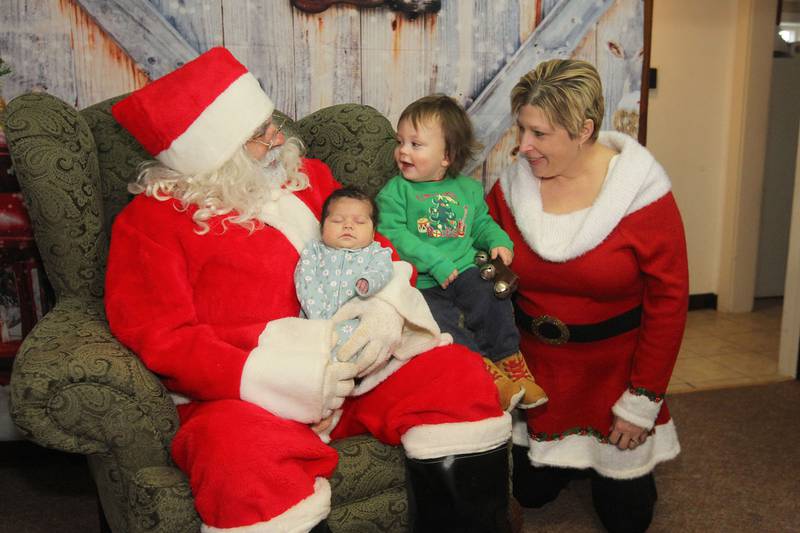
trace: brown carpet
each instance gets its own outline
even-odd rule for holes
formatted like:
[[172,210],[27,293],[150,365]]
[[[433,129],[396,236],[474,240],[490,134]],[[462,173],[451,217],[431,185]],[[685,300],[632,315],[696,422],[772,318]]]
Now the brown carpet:
[[0,442],[0,533],[95,533],[100,531],[95,489],[84,457],[44,449],[24,441]]
[[[800,381],[790,381],[771,385],[684,394],[667,397],[683,450],[676,460],[658,466],[655,472],[659,495],[654,520],[649,531],[653,533],[678,532],[800,532]],[[604,531],[593,511],[588,480],[572,483],[558,499],[542,509],[525,511],[525,533],[548,533],[565,532],[581,533]]]
[[[668,398],[684,452],[677,459],[658,467],[656,471],[659,499],[651,532],[800,532],[800,382],[790,381],[771,385],[676,395]],[[26,443],[0,443],[0,533],[91,533],[99,531],[94,491],[85,462],[81,457],[41,450]],[[603,531],[592,510],[588,481],[577,481],[572,483],[556,501],[540,510],[525,510],[525,533],[573,532],[578,533]]]

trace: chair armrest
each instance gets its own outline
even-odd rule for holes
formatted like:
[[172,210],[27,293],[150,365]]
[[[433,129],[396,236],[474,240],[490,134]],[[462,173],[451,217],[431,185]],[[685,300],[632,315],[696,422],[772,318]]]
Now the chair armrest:
[[133,478],[133,490],[129,493],[128,524],[132,524],[132,531],[139,531],[153,533],[187,532],[200,530],[201,522],[195,509],[193,497],[186,476],[175,467],[148,467],[140,470]]
[[133,473],[146,466],[170,466],[169,448],[178,425],[177,412],[163,385],[144,366],[138,358],[116,340],[109,331],[101,300],[64,299],[38,323],[23,343],[14,364],[11,380],[11,415],[18,428],[30,439],[43,446],[83,454],[109,454],[114,456],[122,468]]

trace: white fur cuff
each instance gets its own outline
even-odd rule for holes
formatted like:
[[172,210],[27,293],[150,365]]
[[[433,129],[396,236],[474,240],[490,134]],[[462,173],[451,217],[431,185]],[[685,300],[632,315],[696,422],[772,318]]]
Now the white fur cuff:
[[200,533],[303,533],[308,531],[326,517],[330,511],[331,491],[329,481],[319,476],[315,481],[313,493],[283,513],[265,522],[260,522],[244,526],[229,528],[218,528],[202,524]]
[[505,411],[501,416],[472,422],[431,424],[412,427],[401,438],[407,457],[414,459],[428,459],[460,454],[481,452],[493,449],[507,442],[511,436],[511,415]]
[[240,395],[242,399],[258,405],[280,417],[305,423],[313,423],[319,421],[322,414],[323,392],[326,369],[331,360],[330,353],[333,336],[333,322],[326,320],[309,320],[297,318],[285,318],[270,322],[259,338],[258,345],[251,352],[243,368],[240,389]]
[[654,401],[644,395],[636,395],[626,390],[612,408],[612,412],[617,416],[640,427],[650,430],[654,426],[655,420],[660,411],[663,400]]

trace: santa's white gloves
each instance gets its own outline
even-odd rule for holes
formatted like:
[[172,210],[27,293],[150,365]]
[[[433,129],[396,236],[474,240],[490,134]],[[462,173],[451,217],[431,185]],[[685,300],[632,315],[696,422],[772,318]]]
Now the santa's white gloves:
[[322,395],[322,413],[321,418],[324,419],[332,415],[335,410],[341,407],[345,399],[354,390],[354,379],[358,372],[358,368],[356,364],[345,362],[332,361],[327,367],[325,372]]
[[352,392],[358,368],[354,363],[345,363],[332,360],[330,354],[334,343],[333,322],[328,320],[312,320],[290,317],[271,321],[259,337],[258,344],[250,353],[243,366],[240,389],[240,397],[263,408],[280,417],[304,423],[316,423],[328,416],[341,405],[345,397]]
[[359,377],[367,376],[383,367],[400,343],[404,320],[393,306],[377,298],[373,297],[366,299],[354,298],[344,305],[332,318],[334,323],[359,317],[360,322],[353,334],[338,350],[337,356],[340,361],[348,361],[358,353],[356,363]]

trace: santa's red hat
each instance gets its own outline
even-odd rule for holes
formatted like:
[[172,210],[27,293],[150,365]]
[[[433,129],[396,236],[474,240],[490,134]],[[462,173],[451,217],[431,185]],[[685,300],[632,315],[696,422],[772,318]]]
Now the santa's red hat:
[[261,88],[256,78],[225,48],[215,47],[172,72],[136,91],[112,107],[112,114],[142,145],[147,151],[167,166],[183,174],[189,175],[218,170],[263,122],[270,117],[274,109],[273,103]]

